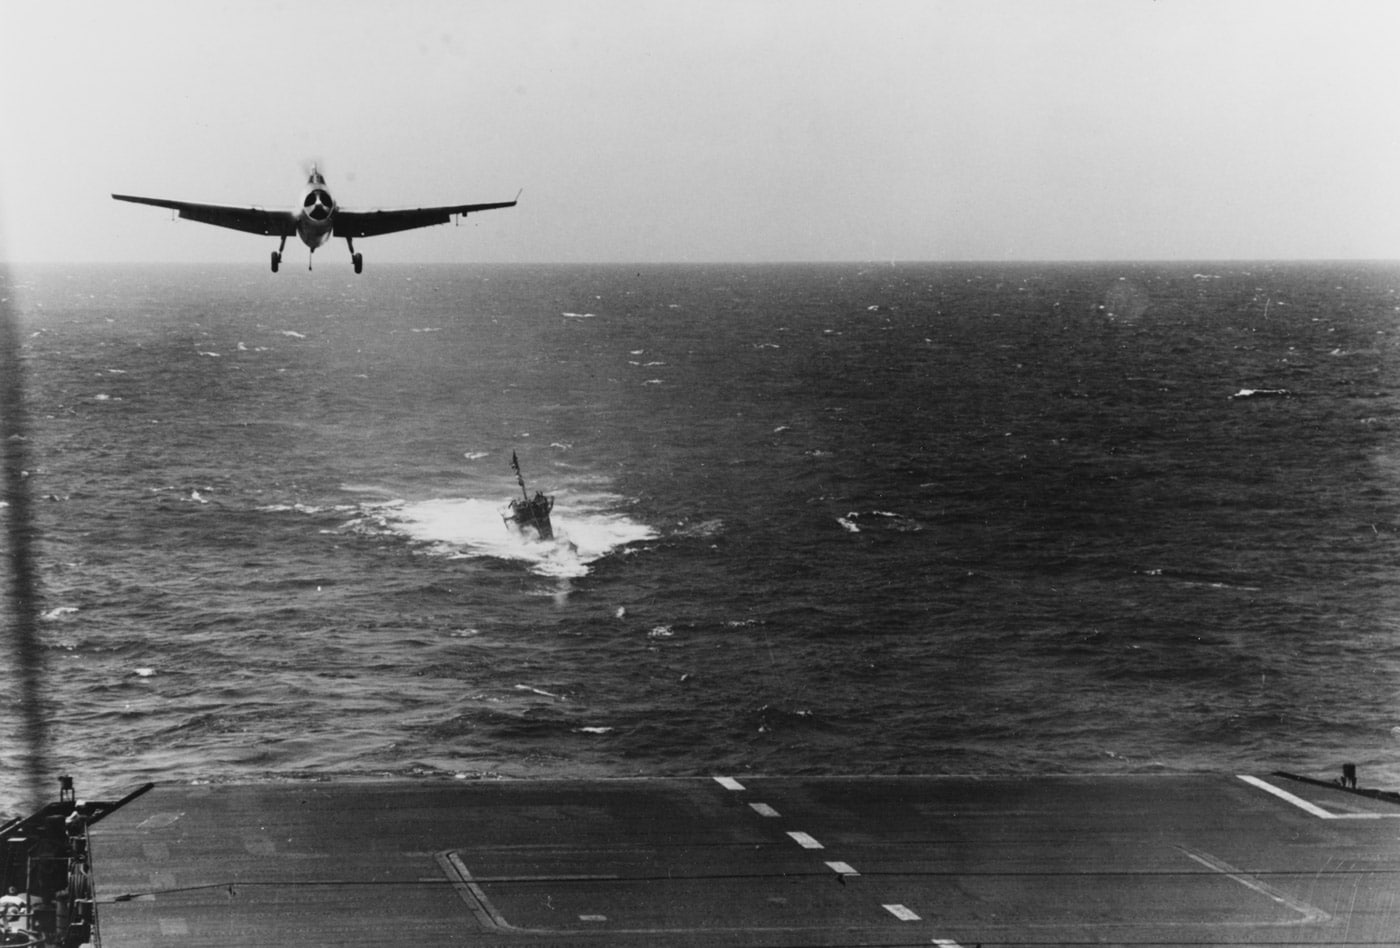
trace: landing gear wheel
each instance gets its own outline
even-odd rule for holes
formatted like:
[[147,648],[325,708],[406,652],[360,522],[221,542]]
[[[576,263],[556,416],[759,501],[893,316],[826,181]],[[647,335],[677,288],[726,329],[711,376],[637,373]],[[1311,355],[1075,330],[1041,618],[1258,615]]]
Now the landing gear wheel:
[[278,272],[279,266],[281,259],[281,254],[275,251],[271,252],[271,271],[275,273]]
[[354,253],[352,256],[352,262],[355,274],[359,274],[362,272],[363,260],[362,254],[358,253]]

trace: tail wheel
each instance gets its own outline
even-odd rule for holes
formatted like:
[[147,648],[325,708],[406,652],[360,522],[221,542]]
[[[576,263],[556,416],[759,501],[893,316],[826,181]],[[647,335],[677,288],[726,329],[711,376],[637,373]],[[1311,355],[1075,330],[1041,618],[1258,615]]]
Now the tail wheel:
[[362,254],[358,253],[354,253],[352,256],[352,262],[355,274],[359,274],[362,272],[363,260]]
[[275,273],[278,272],[281,256],[278,252],[274,251],[271,254],[271,271]]

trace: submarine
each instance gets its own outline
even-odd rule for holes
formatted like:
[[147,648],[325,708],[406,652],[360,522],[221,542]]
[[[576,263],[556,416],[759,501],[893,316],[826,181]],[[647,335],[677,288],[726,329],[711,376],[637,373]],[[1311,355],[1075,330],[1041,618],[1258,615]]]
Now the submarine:
[[555,499],[538,490],[532,498],[526,487],[516,454],[513,450],[511,463],[523,497],[510,500],[506,511],[502,516],[508,528],[513,528],[523,536],[528,536],[527,531],[533,531],[539,540],[552,540],[554,536],[551,515]]

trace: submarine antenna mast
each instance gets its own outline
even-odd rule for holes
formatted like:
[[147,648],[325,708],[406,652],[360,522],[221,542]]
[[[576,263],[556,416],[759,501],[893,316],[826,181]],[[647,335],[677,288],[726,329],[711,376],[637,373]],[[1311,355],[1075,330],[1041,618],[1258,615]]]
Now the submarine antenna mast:
[[512,467],[516,474],[518,483],[522,491],[522,496],[527,503],[529,502],[529,496],[520,469],[515,451],[513,449],[512,456]]

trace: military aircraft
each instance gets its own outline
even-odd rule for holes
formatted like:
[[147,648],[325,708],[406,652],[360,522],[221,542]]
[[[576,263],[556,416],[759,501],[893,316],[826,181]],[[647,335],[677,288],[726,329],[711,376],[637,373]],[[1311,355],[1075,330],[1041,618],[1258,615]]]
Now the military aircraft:
[[460,216],[475,212],[515,206],[518,199],[502,202],[411,208],[356,211],[341,208],[332,197],[321,174],[313,165],[298,208],[286,210],[269,210],[261,207],[197,203],[112,193],[113,199],[173,209],[182,218],[237,230],[281,238],[278,249],[271,254],[271,271],[278,271],[287,238],[296,234],[310,249],[311,253],[334,237],[346,239],[355,273],[362,273],[363,256],[354,250],[353,239],[381,235],[449,222],[454,215]]

